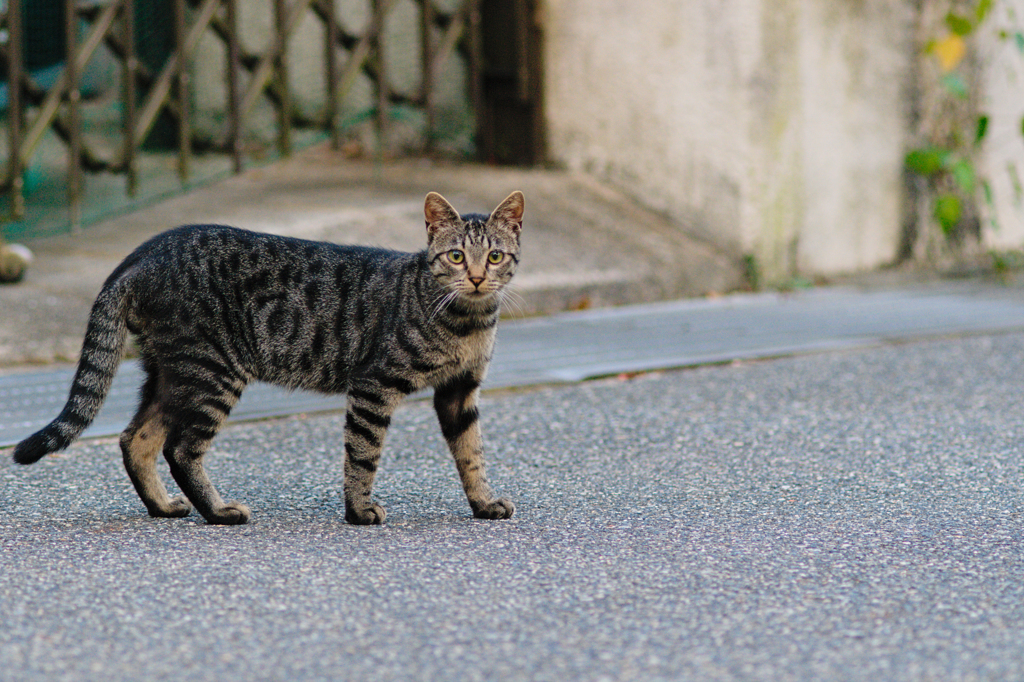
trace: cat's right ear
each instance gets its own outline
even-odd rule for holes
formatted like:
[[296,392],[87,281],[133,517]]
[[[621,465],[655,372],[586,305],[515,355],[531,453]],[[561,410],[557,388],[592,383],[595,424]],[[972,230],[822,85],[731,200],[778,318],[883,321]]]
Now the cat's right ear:
[[426,195],[424,206],[424,212],[426,225],[428,236],[432,238],[437,230],[442,226],[446,224],[456,224],[461,218],[459,214],[445,198],[436,192],[431,192]]
[[517,236],[522,228],[522,223],[525,206],[525,199],[522,191],[514,191],[491,213],[491,220],[496,220],[504,223],[510,227]]

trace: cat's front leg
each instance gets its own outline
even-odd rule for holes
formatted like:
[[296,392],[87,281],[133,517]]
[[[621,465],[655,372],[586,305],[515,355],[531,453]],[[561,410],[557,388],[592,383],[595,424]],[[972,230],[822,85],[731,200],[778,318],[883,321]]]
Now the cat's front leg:
[[384,439],[394,411],[401,400],[412,388],[406,391],[404,385],[397,388],[383,385],[378,381],[352,382],[348,392],[346,420],[344,432],[345,461],[344,466],[344,487],[346,510],[346,522],[359,525],[378,525],[384,523],[386,516],[384,508],[371,500],[372,486],[379,463]]
[[504,498],[495,498],[486,478],[482,441],[477,403],[480,382],[472,373],[468,372],[435,388],[434,405],[443,435],[454,458],[467,498],[475,517],[487,519],[506,519],[512,516],[515,508],[512,502]]

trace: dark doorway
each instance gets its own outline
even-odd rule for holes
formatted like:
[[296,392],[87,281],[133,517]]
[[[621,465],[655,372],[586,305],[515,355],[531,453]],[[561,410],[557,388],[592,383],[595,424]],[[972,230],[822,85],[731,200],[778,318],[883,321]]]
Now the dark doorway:
[[483,160],[502,164],[531,165],[542,163],[545,155],[542,97],[542,64],[541,31],[538,21],[538,0],[485,0],[480,3],[482,68],[481,77],[483,111],[479,112],[478,125],[479,150]]

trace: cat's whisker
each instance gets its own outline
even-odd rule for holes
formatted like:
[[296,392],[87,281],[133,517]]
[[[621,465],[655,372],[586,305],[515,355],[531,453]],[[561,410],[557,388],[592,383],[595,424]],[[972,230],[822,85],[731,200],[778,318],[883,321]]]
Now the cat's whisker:
[[457,292],[457,282],[454,282],[443,285],[442,290],[431,302],[430,305],[433,306],[446,299],[452,295],[452,293]]
[[459,293],[455,283],[447,286],[452,290],[443,293],[432,305],[432,311],[428,318],[428,323],[432,321],[436,316],[444,310],[458,297]]
[[501,299],[501,307],[506,310],[511,318],[516,319],[524,318],[526,316],[525,311],[525,301],[521,294],[511,285],[507,285],[499,292]]

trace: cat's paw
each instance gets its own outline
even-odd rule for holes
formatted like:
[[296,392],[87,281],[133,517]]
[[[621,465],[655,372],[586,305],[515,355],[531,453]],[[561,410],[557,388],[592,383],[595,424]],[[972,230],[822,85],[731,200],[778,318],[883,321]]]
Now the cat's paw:
[[183,495],[179,495],[170,499],[167,504],[159,508],[149,508],[149,514],[154,517],[173,518],[178,518],[186,516],[190,514],[193,508],[191,502]]
[[240,502],[235,501],[227,503],[223,506],[212,511],[209,515],[205,515],[207,522],[211,524],[224,525],[239,525],[247,523],[250,517],[251,512],[248,506]]
[[507,519],[511,517],[515,510],[515,506],[510,500],[503,498],[499,498],[487,503],[473,508],[475,518],[486,519]]
[[380,525],[384,523],[386,516],[386,512],[383,507],[378,504],[374,503],[369,506],[358,510],[351,507],[347,507],[345,516],[346,522],[356,525]]

